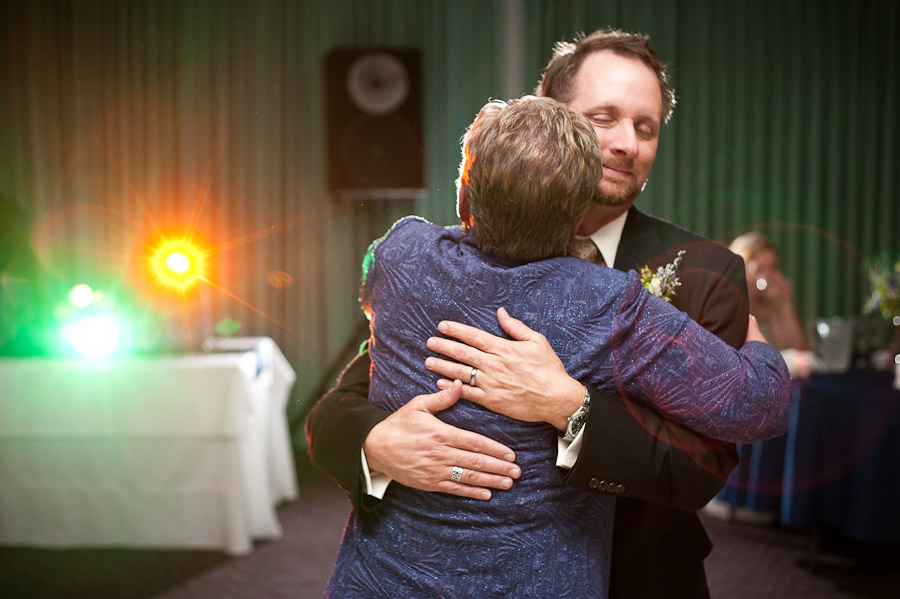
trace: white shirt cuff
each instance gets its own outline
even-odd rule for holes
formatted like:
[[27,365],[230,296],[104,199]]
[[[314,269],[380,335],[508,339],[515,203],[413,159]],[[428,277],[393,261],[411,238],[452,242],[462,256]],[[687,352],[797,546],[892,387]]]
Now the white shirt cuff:
[[[378,499],[382,499],[392,479],[386,474],[369,469],[364,450],[361,447],[361,464],[366,486],[365,493]],[[584,426],[572,442],[565,441],[562,437],[558,437],[558,448],[556,466],[570,470],[574,466],[580,453],[585,428]]]
[[565,441],[562,437],[558,437],[558,448],[556,466],[567,469],[574,467],[580,453],[585,427],[581,429],[572,442]]
[[361,463],[366,485],[365,493],[378,499],[382,499],[386,491],[389,484],[392,480],[389,476],[383,473],[375,471],[370,471],[364,451],[361,447]]

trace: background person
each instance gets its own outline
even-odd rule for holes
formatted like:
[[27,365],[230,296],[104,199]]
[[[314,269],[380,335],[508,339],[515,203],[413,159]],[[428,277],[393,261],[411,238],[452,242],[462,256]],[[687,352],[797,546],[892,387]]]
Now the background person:
[[729,249],[743,258],[745,263],[751,313],[757,318],[761,330],[772,345],[780,350],[793,378],[805,378],[822,366],[821,361],[813,352],[809,351],[795,304],[791,283],[781,270],[778,247],[761,233],[753,231],[739,236],[731,242]]

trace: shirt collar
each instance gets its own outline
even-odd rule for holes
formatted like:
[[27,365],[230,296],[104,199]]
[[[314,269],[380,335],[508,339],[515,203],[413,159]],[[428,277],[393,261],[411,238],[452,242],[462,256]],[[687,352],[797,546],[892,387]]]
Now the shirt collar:
[[[629,212],[625,211],[619,216],[596,231],[589,236],[598,248],[606,264],[611,268],[614,266],[618,248],[626,220]],[[580,239],[584,239],[584,237],[575,236]]]

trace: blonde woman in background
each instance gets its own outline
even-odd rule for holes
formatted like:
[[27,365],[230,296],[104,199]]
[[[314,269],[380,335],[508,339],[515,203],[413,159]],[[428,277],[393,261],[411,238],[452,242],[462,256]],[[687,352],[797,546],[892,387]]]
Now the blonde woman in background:
[[794,302],[792,286],[780,269],[778,247],[761,233],[754,231],[738,236],[730,245],[728,249],[744,258],[751,313],[757,318],[761,330],[771,345],[780,350],[793,378],[806,378],[819,367],[820,360],[808,347]]

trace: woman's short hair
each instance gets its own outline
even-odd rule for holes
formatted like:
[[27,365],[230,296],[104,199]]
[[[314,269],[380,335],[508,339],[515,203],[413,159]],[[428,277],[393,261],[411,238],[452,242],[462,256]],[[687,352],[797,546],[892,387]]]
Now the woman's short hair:
[[553,99],[527,96],[510,102],[493,101],[483,107],[463,138],[463,154],[457,186],[460,194],[464,195],[470,210],[470,223],[462,214],[464,226],[468,225],[474,240],[483,252],[521,263],[565,255],[567,246],[575,228],[593,200],[602,174],[601,152],[595,133],[586,118]]
[[778,247],[771,241],[761,233],[756,231],[751,231],[735,238],[729,246],[729,250],[742,257],[746,263],[753,259],[762,252],[768,250],[773,252],[777,256],[779,253]]

